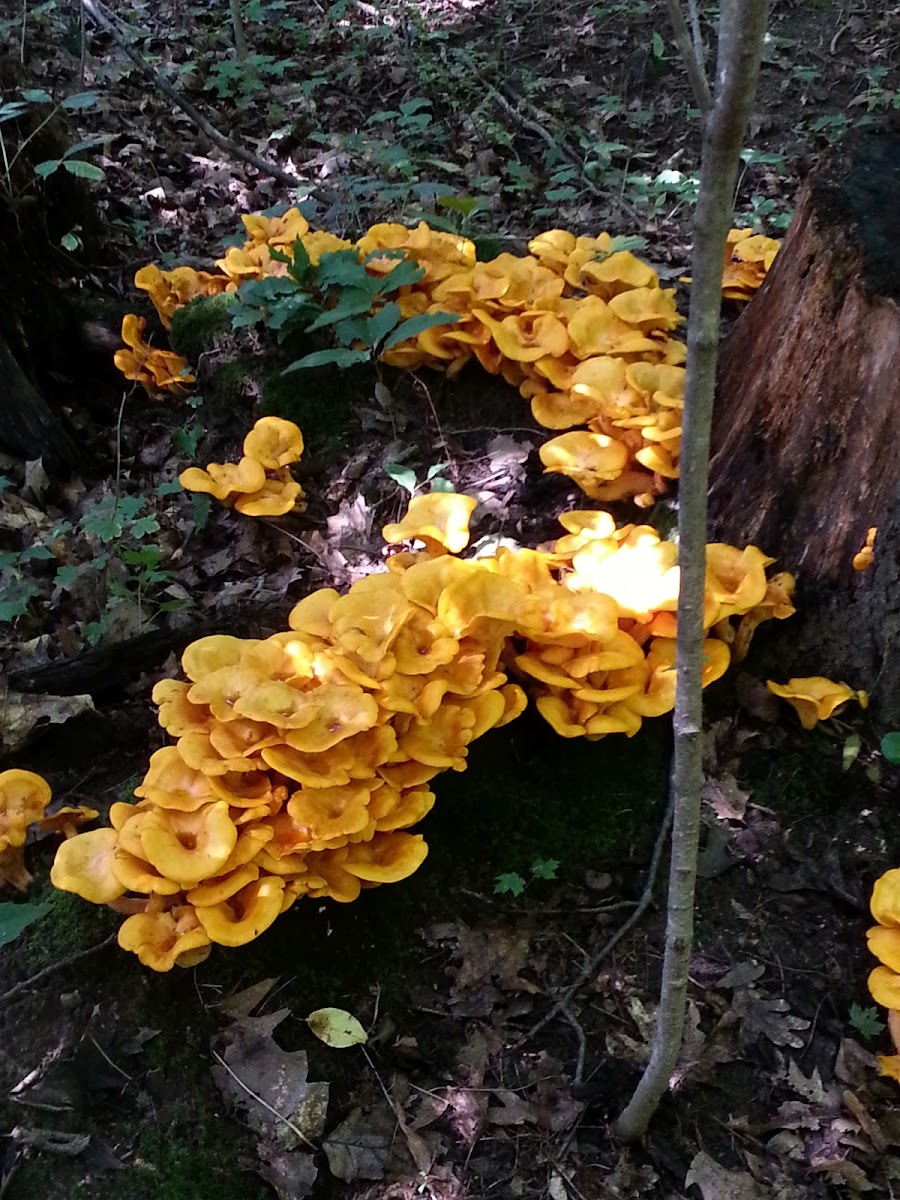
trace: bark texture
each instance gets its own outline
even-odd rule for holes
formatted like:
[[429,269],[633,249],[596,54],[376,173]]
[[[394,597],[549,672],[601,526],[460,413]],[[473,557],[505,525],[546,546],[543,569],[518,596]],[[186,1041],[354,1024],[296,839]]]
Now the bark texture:
[[[739,318],[721,354],[713,435],[709,507],[711,535],[717,540],[758,544],[798,577],[798,615],[762,639],[783,675],[827,674],[872,691],[875,720],[890,725],[900,721],[900,603],[897,554],[900,519],[900,241],[900,135],[883,133],[872,136],[819,172],[803,190],[790,231],[760,293]],[[878,526],[875,566],[864,572],[853,571],[852,560],[871,526]]]

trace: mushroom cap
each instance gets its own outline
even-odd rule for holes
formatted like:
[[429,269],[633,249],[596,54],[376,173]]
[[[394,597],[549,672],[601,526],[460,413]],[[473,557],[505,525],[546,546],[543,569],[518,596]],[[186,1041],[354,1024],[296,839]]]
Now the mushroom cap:
[[260,873],[259,867],[252,863],[246,863],[229,872],[208,880],[187,892],[185,897],[188,903],[200,907],[223,903],[248,884],[258,879]]
[[162,679],[154,685],[151,695],[152,702],[159,707],[158,724],[175,738],[187,732],[204,731],[208,728],[211,715],[208,707],[193,704],[188,700],[189,683],[172,679]]
[[876,1003],[890,1010],[900,1010],[900,976],[889,968],[882,965],[875,968],[868,977],[867,983],[868,989]]
[[316,638],[327,640],[331,638],[333,632],[329,614],[334,604],[340,597],[338,592],[332,588],[321,588],[307,596],[293,607],[288,617],[288,624],[291,630]]
[[438,603],[437,617],[456,639],[491,628],[496,636],[493,626],[486,626],[486,622],[497,622],[508,627],[508,632],[519,625],[527,614],[528,598],[523,588],[511,580],[487,570],[480,570],[449,585],[442,594]]
[[371,795],[371,787],[368,782],[356,782],[345,785],[325,788],[303,789],[294,793],[287,805],[288,814],[301,827],[308,830],[314,848],[318,848],[315,843],[357,833],[365,829],[369,820],[368,807]]
[[222,464],[208,463],[205,472],[199,468],[188,468],[179,475],[179,483],[187,490],[207,493],[224,502],[235,493],[242,494],[254,493],[263,488],[266,482],[265,470],[259,462],[245,455],[237,464],[229,463]]
[[166,911],[137,913],[127,918],[119,929],[118,943],[121,948],[136,954],[143,965],[160,972],[170,970],[176,965],[186,967],[196,965],[208,956],[211,942],[196,917],[194,909],[190,906],[182,906]]
[[237,829],[229,815],[229,807],[226,801],[215,801],[193,812],[182,812],[171,810],[149,812],[143,815],[140,839],[145,858],[166,878],[189,887],[219,874],[233,851],[237,840]]
[[253,940],[272,924],[281,911],[284,880],[267,874],[262,878],[248,884],[225,902],[202,907],[196,910],[197,917],[208,937],[214,943],[229,946],[239,946]]
[[134,790],[134,795],[151,802],[161,808],[192,812],[215,798],[206,776],[186,764],[175,746],[165,746],[151,754],[148,770],[141,784]]
[[271,516],[281,516],[295,509],[302,511],[306,508],[304,495],[301,486],[292,479],[287,468],[266,479],[260,490],[240,496],[235,501],[235,509],[243,515],[256,517]]
[[267,416],[258,420],[244,439],[243,448],[244,455],[257,460],[266,470],[274,471],[300,459],[304,449],[303,433],[295,423],[275,416]]
[[803,729],[812,729],[819,720],[828,719],[840,705],[857,697],[857,693],[846,684],[835,682],[823,677],[791,678],[786,685],[779,685],[770,680],[766,682],[767,689],[775,695],[785,699],[796,709]]
[[874,918],[880,925],[900,928],[900,867],[886,871],[874,883],[870,904],[871,911]]
[[50,874],[52,884],[58,889],[74,893],[95,904],[107,904],[123,895],[126,889],[113,871],[114,856],[119,836],[115,829],[103,828],[79,834],[63,842],[58,849]]
[[164,877],[143,858],[143,851],[139,854],[131,853],[118,844],[115,851],[112,867],[115,876],[127,891],[150,895],[168,896],[177,895],[182,889],[180,884]]
[[544,443],[540,448],[539,455],[547,473],[560,473],[572,478],[589,496],[600,483],[615,479],[623,473],[628,463],[628,451],[623,443],[607,435],[578,430],[563,434]]
[[351,846],[349,855],[342,865],[343,870],[363,881],[374,883],[384,883],[397,882],[410,876],[424,861],[428,852],[428,848],[422,836],[399,832],[377,833],[371,841]]
[[377,801],[376,828],[377,832],[388,832],[414,825],[426,815],[434,805],[436,798],[434,793],[424,788],[408,788],[401,792],[387,786],[378,791],[373,797],[373,811]]
[[62,806],[40,820],[38,826],[42,832],[51,833],[62,833],[67,837],[73,836],[78,825],[89,823],[99,817],[99,811],[87,806]]
[[[256,643],[229,635],[217,634],[198,639],[188,645],[183,652],[181,661],[182,669],[187,677],[194,682],[206,679],[210,675],[219,670],[240,665],[242,656],[247,647]],[[168,683],[173,681],[162,681]]]
[[51,798],[51,789],[46,780],[32,772],[20,769],[12,769],[0,772],[0,849],[24,845],[28,826],[41,818]]
[[403,541],[419,540],[439,552],[445,550],[458,555],[469,543],[469,521],[477,505],[477,500],[473,497],[453,492],[434,492],[429,494],[412,498],[405,515],[399,523],[386,525],[381,532],[387,544],[396,544]]

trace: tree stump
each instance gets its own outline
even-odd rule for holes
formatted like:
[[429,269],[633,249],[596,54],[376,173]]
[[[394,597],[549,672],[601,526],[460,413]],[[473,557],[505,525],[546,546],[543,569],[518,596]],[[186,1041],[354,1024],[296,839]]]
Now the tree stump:
[[[798,614],[772,636],[781,675],[825,674],[871,690],[876,720],[900,729],[900,356],[900,135],[878,132],[837,157],[804,187],[787,237],[760,292],[736,322],[720,358],[711,465],[710,530],[715,540],[757,544],[798,577]],[[854,571],[852,561],[871,526],[878,526],[875,565],[863,572]]]

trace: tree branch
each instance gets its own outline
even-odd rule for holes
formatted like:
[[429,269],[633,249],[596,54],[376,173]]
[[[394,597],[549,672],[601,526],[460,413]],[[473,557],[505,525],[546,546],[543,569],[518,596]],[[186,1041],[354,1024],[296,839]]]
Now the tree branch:
[[165,79],[125,40],[99,0],[83,0],[84,11],[89,15],[94,23],[104,30],[147,78],[187,115],[206,137],[222,151],[254,167],[262,174],[275,179],[293,190],[307,186],[302,181],[275,165],[236,144],[213,126],[194,105],[188,101]]
[[722,266],[741,148],[758,76],[769,0],[745,0],[738,6],[722,1],[715,98],[704,128],[699,196],[693,224],[692,283],[687,342],[688,347],[678,516],[680,585],[677,618],[677,670],[673,771],[674,812],[665,949],[659,1007],[649,1063],[628,1106],[617,1121],[616,1131],[623,1140],[634,1141],[643,1135],[672,1076],[682,1044],[693,933],[702,779],[702,694],[707,503],[709,448],[719,330]]
[[[683,59],[697,104],[703,117],[710,111],[712,100],[700,50],[692,40],[681,5],[680,0],[667,0],[667,6],[677,46]],[[695,28],[695,38],[699,30]]]

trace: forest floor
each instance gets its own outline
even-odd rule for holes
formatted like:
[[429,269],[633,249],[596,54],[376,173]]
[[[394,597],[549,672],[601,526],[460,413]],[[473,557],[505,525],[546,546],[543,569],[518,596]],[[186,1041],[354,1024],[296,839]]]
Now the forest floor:
[[[708,692],[704,833],[687,1037],[678,1071],[644,1145],[624,1150],[609,1133],[645,1062],[662,958],[664,871],[654,880],[650,862],[666,809],[670,723],[649,721],[632,741],[563,742],[531,712],[472,748],[467,772],[439,778],[437,806],[423,824],[430,858],[409,881],[374,890],[352,905],[300,902],[250,947],[217,951],[197,969],[154,975],[108,942],[120,918],[49,887],[50,838],[29,845],[34,882],[23,899],[48,910],[0,952],[0,1196],[5,1200],[261,1200],[265,1197],[607,1200],[748,1200],[900,1195],[900,1123],[894,1081],[878,1078],[875,1053],[890,1053],[886,1029],[865,990],[867,899],[874,877],[895,863],[896,773],[879,757],[877,735],[859,709],[806,733],[766,692],[753,659]],[[518,395],[490,378],[395,380],[389,412],[366,381],[334,412],[329,398],[304,417],[306,514],[258,523],[199,503],[172,483],[188,462],[227,459],[254,415],[252,399],[204,405],[204,382],[188,401],[122,397],[121,379],[86,345],[93,379],[68,405],[90,465],[66,482],[0,455],[2,735],[13,748],[2,761],[46,774],[57,801],[101,808],[129,796],[163,738],[149,696],[154,681],[177,673],[177,650],[212,627],[249,637],[279,630],[295,600],[324,584],[341,587],[382,561],[381,527],[405,508],[397,463],[423,481],[430,467],[479,500],[474,539],[507,537],[532,546],[556,533],[554,515],[581,502],[564,478],[543,476],[533,452],[543,435]],[[310,4],[247,0],[251,60],[239,68],[230,49],[227,4],[135,1],[116,7],[136,49],[230,136],[306,181],[311,224],[354,237],[375,221],[441,220],[469,236],[513,247],[546,227],[642,237],[644,256],[673,287],[687,268],[700,136],[689,90],[660,5],[501,0]],[[48,0],[26,9],[0,3],[0,33],[22,47],[27,86],[63,95],[96,89],[98,104],[71,114],[104,178],[91,191],[106,233],[102,251],[70,240],[67,285],[101,312],[144,311],[130,281],[138,265],[212,262],[240,216],[292,200],[285,188],[215,149],[106,37],[90,33],[83,53],[70,8]],[[776,2],[736,203],[739,221],[780,237],[805,174],[827,144],[900,108],[900,7],[885,3]],[[331,1050],[312,1037],[304,1017],[325,1005],[351,1011],[370,1032],[365,1049]],[[310,1150],[246,1090],[276,1106],[292,1095],[296,1122],[324,1131]],[[653,902],[623,937],[622,925],[654,881]]]

